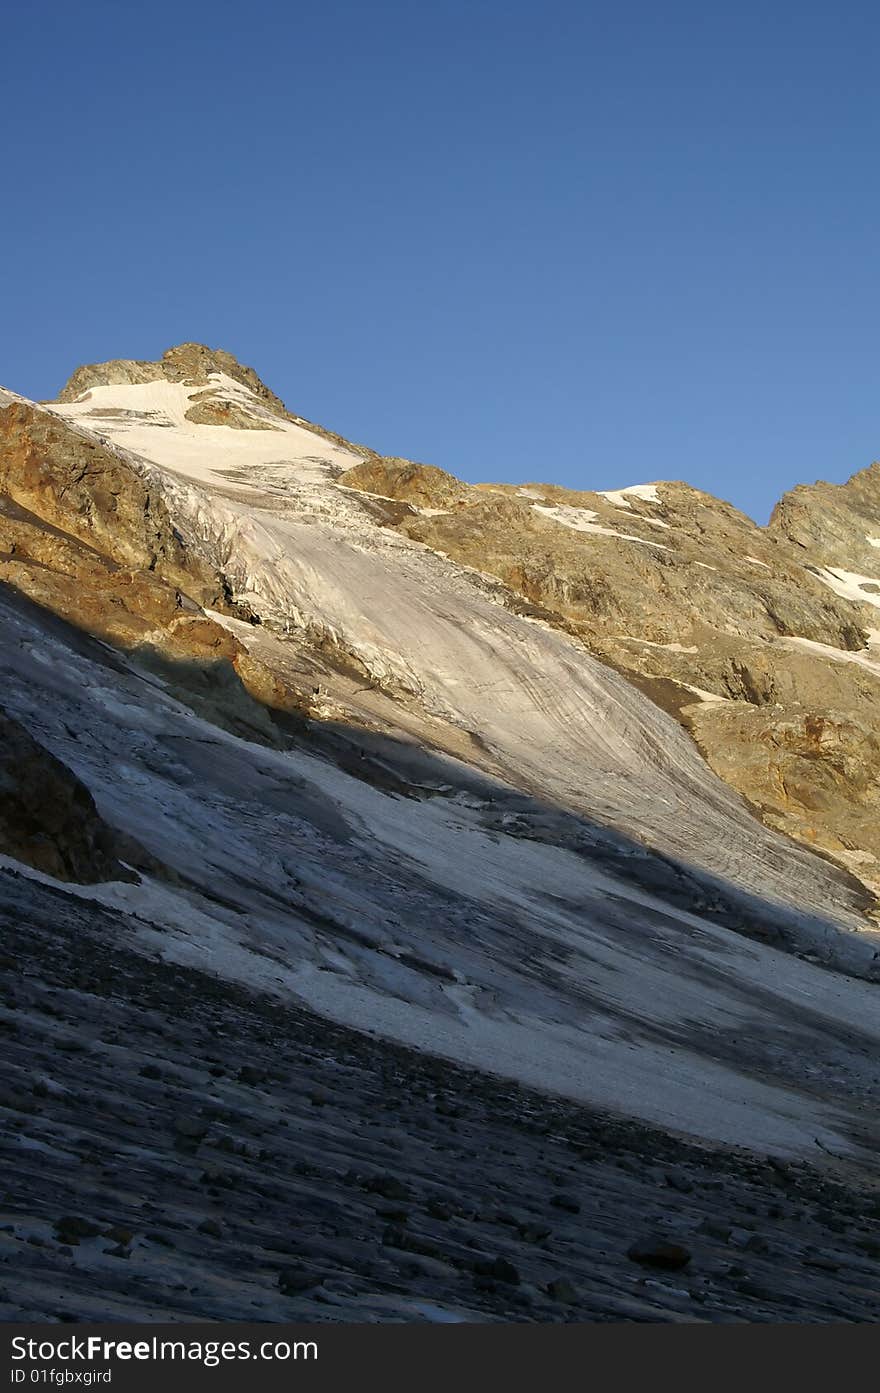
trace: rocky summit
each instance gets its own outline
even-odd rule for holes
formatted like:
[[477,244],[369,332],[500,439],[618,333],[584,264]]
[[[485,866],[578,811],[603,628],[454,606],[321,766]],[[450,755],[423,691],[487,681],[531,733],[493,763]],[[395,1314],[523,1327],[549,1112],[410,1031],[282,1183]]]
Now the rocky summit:
[[298,415],[229,353],[185,343],[154,361],[120,360],[79,368],[54,402],[0,390],[0,903],[4,953],[0,1315],[19,1319],[871,1320],[880,1256],[876,1167],[880,997],[880,466],[787,493],[765,527],[683,482],[610,483],[606,491],[572,491],[549,482],[468,484],[437,467],[376,453]]

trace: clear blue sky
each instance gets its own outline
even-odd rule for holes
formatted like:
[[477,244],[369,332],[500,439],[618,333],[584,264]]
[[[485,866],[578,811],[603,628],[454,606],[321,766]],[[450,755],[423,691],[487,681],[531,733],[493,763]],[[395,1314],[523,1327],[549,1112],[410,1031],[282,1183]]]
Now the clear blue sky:
[[284,3],[150,0],[145,4],[33,2],[9,7],[3,19],[0,381],[31,396],[53,396],[77,363],[116,356],[150,358],[188,338],[227,348],[256,369],[293,409],[383,451],[437,463],[469,479],[552,480],[583,488],[678,477],[724,496],[763,520],[777,495],[795,482],[844,478],[880,454],[878,300],[880,11],[875,3],[543,0]]

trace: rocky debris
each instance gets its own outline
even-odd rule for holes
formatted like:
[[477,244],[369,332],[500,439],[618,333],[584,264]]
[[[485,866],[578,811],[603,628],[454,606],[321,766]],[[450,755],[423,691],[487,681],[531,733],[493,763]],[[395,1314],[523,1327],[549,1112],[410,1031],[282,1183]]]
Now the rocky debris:
[[691,1251],[679,1243],[672,1242],[660,1235],[639,1240],[626,1251],[631,1261],[640,1265],[673,1271],[681,1270],[690,1264],[692,1256]]
[[21,724],[0,708],[0,852],[57,879],[85,883],[114,880],[134,882],[139,878],[120,858],[146,865],[151,860],[131,839],[113,831],[102,819],[87,788],[71,770],[35,740]]
[[572,1283],[567,1279],[563,1277],[551,1280],[546,1287],[547,1292],[553,1301],[565,1304],[575,1304],[578,1300],[578,1292]]
[[188,1143],[202,1141],[209,1131],[209,1124],[201,1117],[189,1115],[184,1115],[173,1119],[173,1130],[176,1138]]
[[303,1268],[289,1267],[279,1273],[278,1282],[279,1291],[285,1296],[294,1296],[312,1290],[322,1284],[322,1278]]
[[[98,906],[1,872],[0,928],[8,957],[0,1000],[5,1065],[0,1136],[0,1277],[0,1317],[7,1320],[154,1321],[220,1320],[421,1321],[429,1308],[474,1321],[874,1321],[880,1268],[880,1200],[871,1168],[833,1173],[683,1141],[372,1038],[126,946],[120,918]],[[409,1219],[389,1232],[370,1182],[409,1194]],[[35,1108],[15,1084],[36,1069],[56,1086]],[[178,1124],[203,1130],[198,1159],[174,1146]],[[577,1192],[580,1214],[550,1204],[553,1195]],[[206,1169],[234,1177],[233,1185],[203,1184]],[[548,1235],[541,1245],[523,1235],[531,1224]],[[144,1072],[161,1051],[163,1078]],[[436,1100],[456,1111],[454,1133]],[[259,1089],[241,1079],[251,1069],[263,1077]],[[308,1097],[317,1088],[327,1101],[316,1110]]]
[[104,1231],[103,1236],[117,1244],[126,1247],[130,1247],[134,1238],[133,1232],[126,1228],[116,1225],[112,1225]]
[[474,1265],[474,1270],[477,1276],[508,1285],[515,1286],[520,1285],[520,1274],[516,1266],[507,1259],[499,1256],[493,1259],[476,1261]]
[[364,1187],[369,1193],[373,1193],[387,1199],[406,1201],[412,1199],[412,1193],[410,1187],[393,1175],[380,1175],[367,1180]]
[[572,1195],[565,1193],[558,1193],[551,1196],[550,1202],[551,1206],[565,1211],[569,1213],[576,1214],[580,1212],[580,1201]]
[[80,1216],[65,1216],[58,1219],[55,1224],[56,1235],[59,1242],[71,1246],[79,1244],[80,1240],[97,1237],[101,1232],[100,1226]]

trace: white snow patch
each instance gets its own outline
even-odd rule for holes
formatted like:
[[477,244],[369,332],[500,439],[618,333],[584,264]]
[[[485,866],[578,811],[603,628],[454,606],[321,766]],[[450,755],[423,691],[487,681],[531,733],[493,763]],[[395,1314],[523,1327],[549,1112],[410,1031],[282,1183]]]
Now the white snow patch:
[[638,484],[617,490],[599,491],[600,495],[617,507],[632,510],[627,495],[635,496],[645,501],[657,503],[662,502],[657,490],[658,486],[654,483],[648,484]]
[[662,643],[627,635],[617,636],[623,640],[642,644],[654,648],[680,653],[689,654],[696,654],[699,650],[697,646],[686,647],[676,642],[670,643]]
[[[231,399],[271,423],[274,429],[236,429],[223,425],[202,425],[186,420],[186,413],[206,387],[162,380],[147,383],[94,386],[75,403],[54,403],[45,409],[88,430],[93,435],[115,443],[131,454],[197,481],[244,493],[256,485],[281,487],[292,478],[299,482],[331,482],[334,474],[359,462],[363,456],[329,441],[306,428],[266,414],[256,397],[233,379],[222,373],[211,373],[207,381],[221,399]],[[95,410],[139,414],[94,416]],[[229,479],[228,472],[246,471],[244,478]],[[260,473],[260,466],[269,471],[268,478]]]
[[825,584],[841,597],[880,608],[880,589],[874,593],[864,590],[865,585],[874,585],[880,587],[880,579],[874,576],[866,576],[835,567],[818,568],[814,573]]
[[533,510],[570,529],[581,532],[616,537],[660,550],[671,550],[667,546],[629,534],[625,534],[594,522],[598,515],[595,511],[566,505],[548,506],[533,504]]
[[694,685],[686,683],[681,683],[687,690],[698,696],[703,703],[721,703],[726,702],[730,699],[718,695]]
[[877,647],[880,642],[880,631],[872,630],[869,634],[869,643],[866,649],[855,651],[844,650],[799,636],[789,636],[781,640],[784,645],[797,647],[814,653],[836,663],[855,664],[880,677],[880,652]]

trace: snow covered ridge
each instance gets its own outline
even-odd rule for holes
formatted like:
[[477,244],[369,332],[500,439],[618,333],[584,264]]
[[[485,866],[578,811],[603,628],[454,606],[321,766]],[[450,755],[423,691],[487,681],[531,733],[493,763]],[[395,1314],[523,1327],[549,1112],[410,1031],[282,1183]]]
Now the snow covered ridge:
[[0,410],[13,402],[17,402],[32,405],[28,399],[10,390],[0,386]]
[[187,413],[205,392],[205,387],[161,380],[146,383],[93,386],[74,403],[55,403],[45,408],[144,460],[179,473],[192,480],[241,491],[249,487],[250,479],[229,477],[237,471],[283,466],[286,478],[293,469],[299,482],[332,479],[334,470],[346,469],[362,457],[322,438],[303,426],[269,415],[254,394],[224,373],[209,374],[209,384],[218,399],[243,407],[258,421],[271,420],[272,430],[231,429],[224,425],[205,425],[187,419]]

